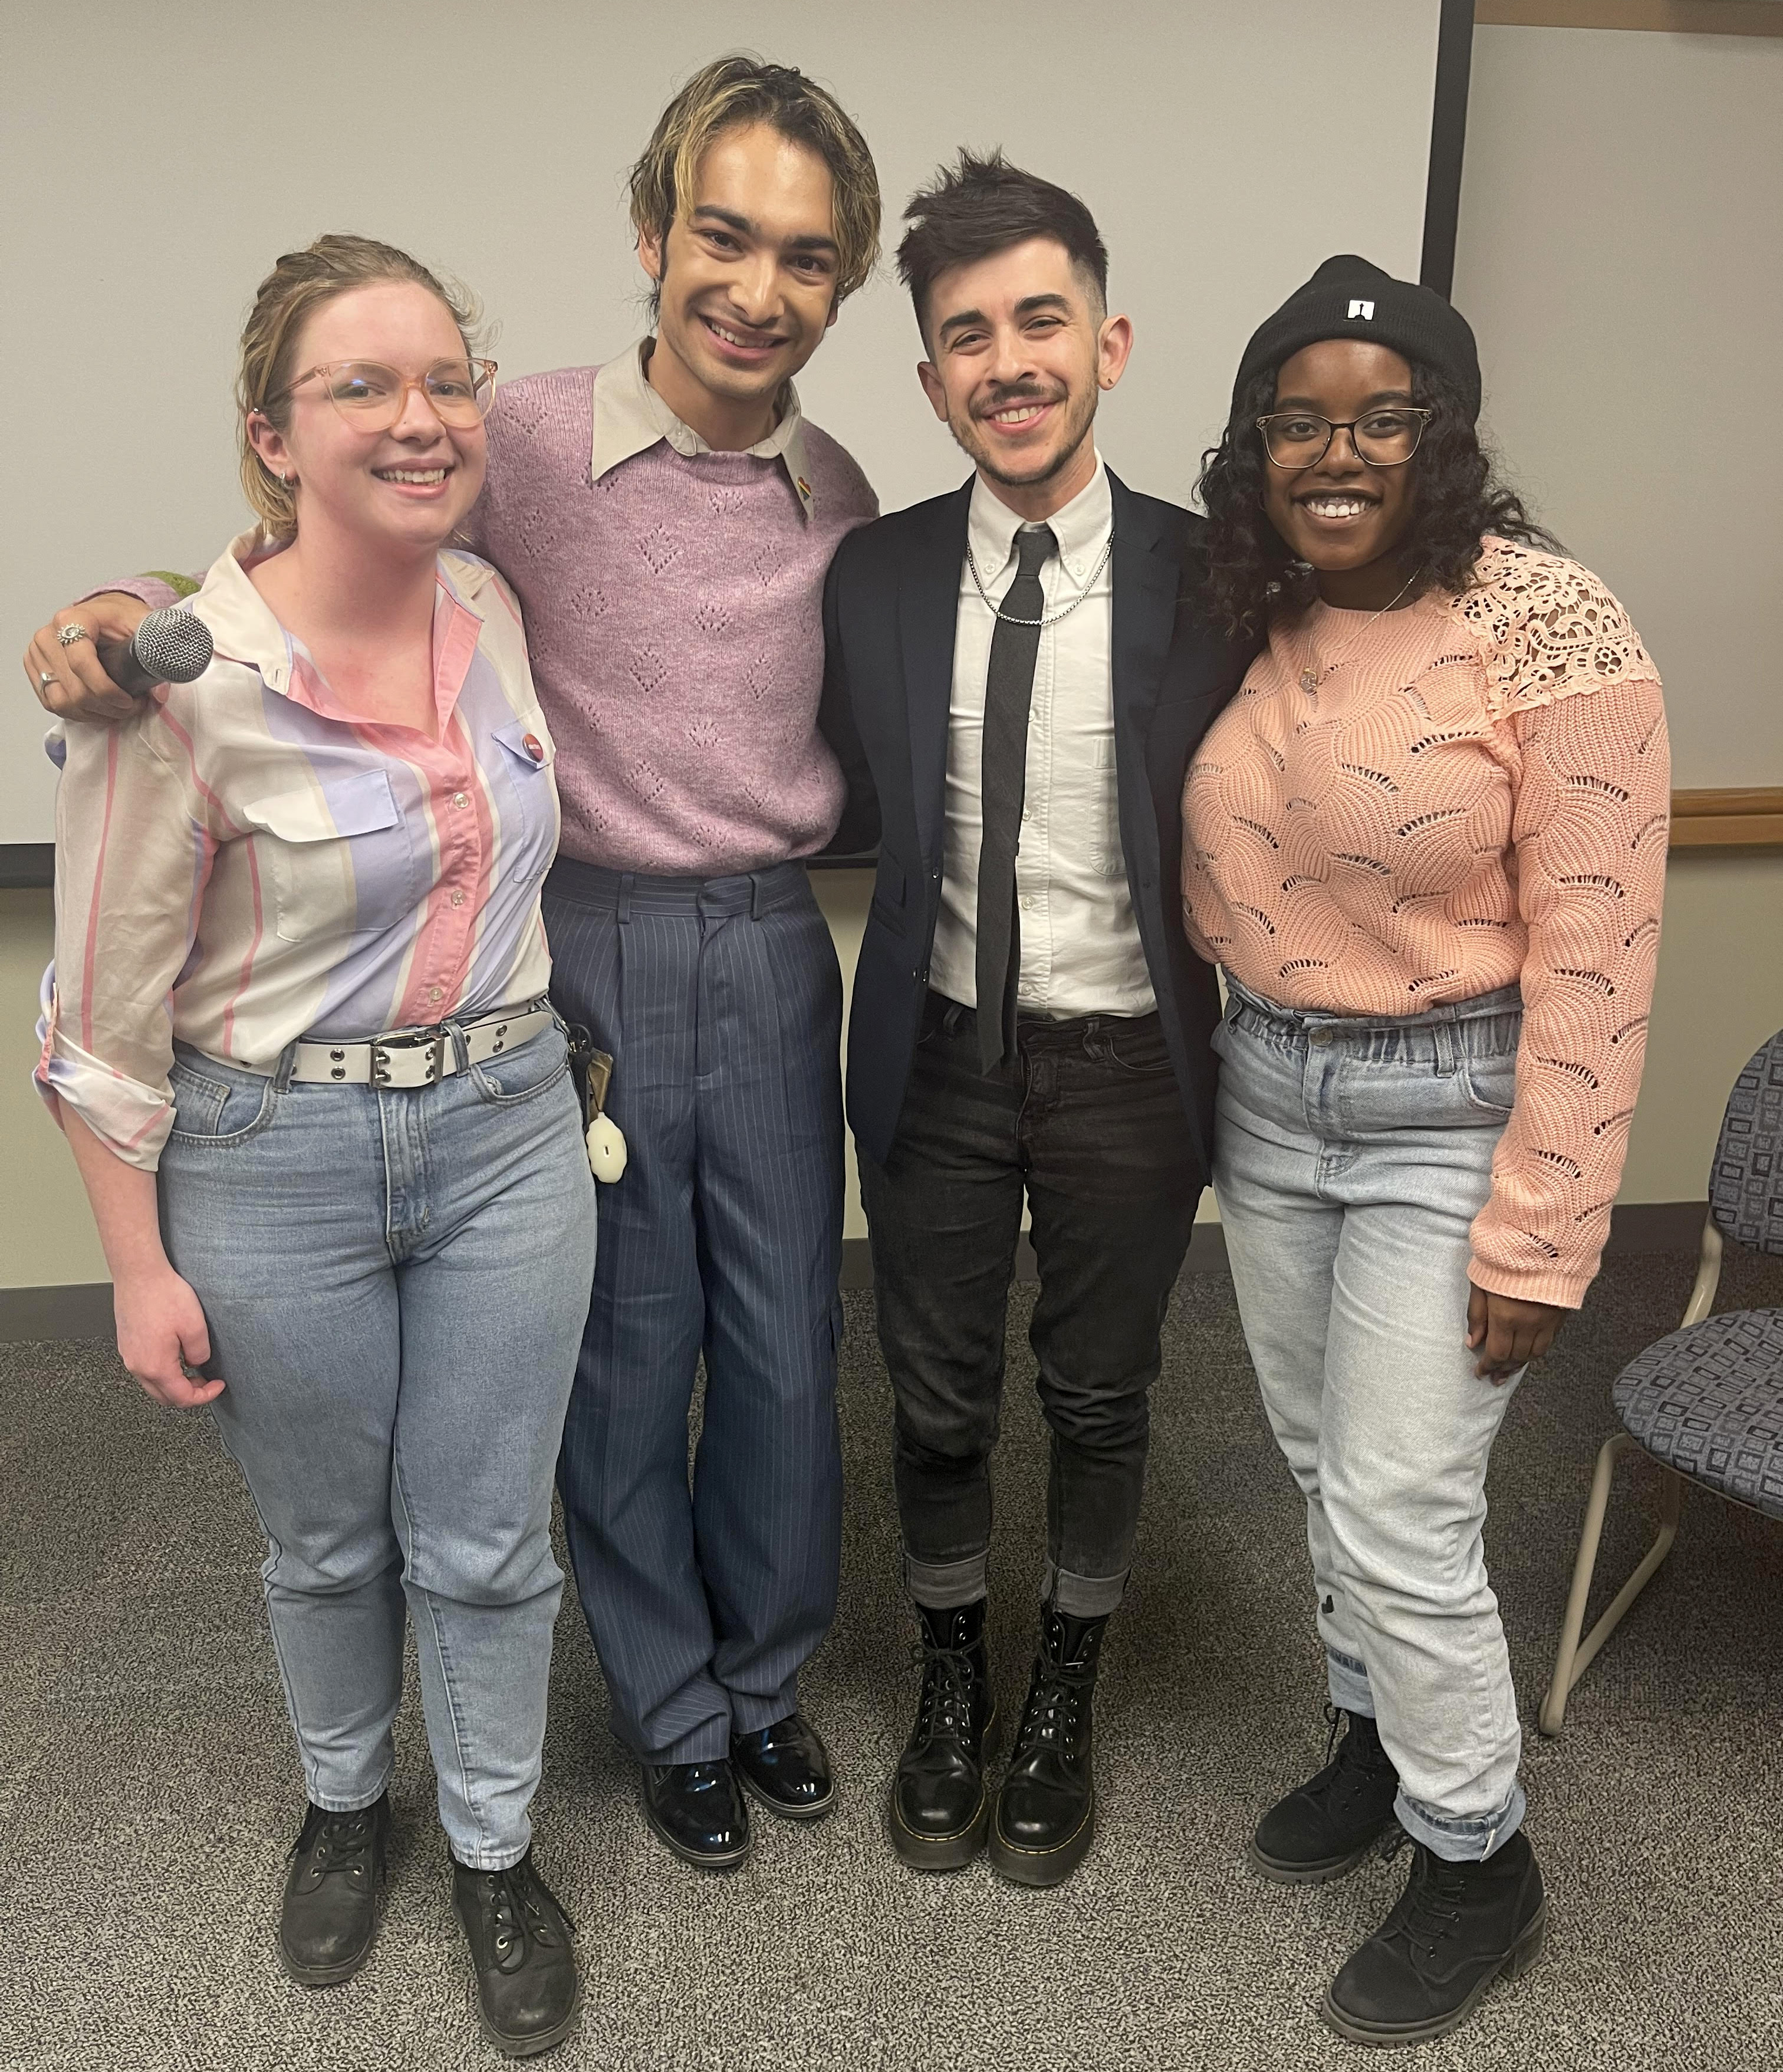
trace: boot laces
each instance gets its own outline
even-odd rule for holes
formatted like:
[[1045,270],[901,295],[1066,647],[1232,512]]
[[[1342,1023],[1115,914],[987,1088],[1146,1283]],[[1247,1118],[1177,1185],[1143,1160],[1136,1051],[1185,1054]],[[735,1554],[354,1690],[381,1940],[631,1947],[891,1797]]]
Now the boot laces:
[[967,1647],[938,1647],[920,1639],[911,1646],[911,1664],[923,1670],[923,1679],[918,1705],[918,1730],[921,1734],[963,1735],[969,1729],[976,1667]]
[[518,1969],[524,1962],[532,1941],[548,1949],[559,1947],[557,1919],[574,1934],[574,1921],[548,1896],[528,1859],[524,1859],[503,1870],[477,1873],[479,1896],[491,1917],[491,1950],[499,1967],[506,1973]]
[[1365,1790],[1370,1778],[1380,1774],[1387,1760],[1382,1750],[1380,1762],[1364,1754],[1353,1718],[1346,1731],[1344,1724],[1345,1715],[1334,1705],[1328,1703],[1324,1710],[1329,1728],[1325,1764],[1332,1773],[1326,1787],[1332,1799],[1345,1804]]
[[1463,1867],[1436,1856],[1432,1852],[1419,1846],[1404,1901],[1405,1910],[1399,1925],[1407,1940],[1427,1957],[1434,1957],[1441,1942],[1456,1928],[1461,1918],[1460,1903],[1465,1893]]
[[318,1877],[343,1873],[352,1877],[369,1871],[374,1833],[373,1811],[368,1807],[353,1811],[334,1811],[314,1807],[298,1837],[287,1853],[288,1860],[302,1852],[309,1844],[309,1868]]
[[1097,1652],[1093,1644],[1084,1650],[1082,1659],[1066,1663],[1054,1634],[1046,1634],[1034,1678],[1017,1732],[1015,1754],[1018,1758],[1043,1745],[1058,1749],[1068,1755],[1073,1753],[1087,1696],[1095,1683]]

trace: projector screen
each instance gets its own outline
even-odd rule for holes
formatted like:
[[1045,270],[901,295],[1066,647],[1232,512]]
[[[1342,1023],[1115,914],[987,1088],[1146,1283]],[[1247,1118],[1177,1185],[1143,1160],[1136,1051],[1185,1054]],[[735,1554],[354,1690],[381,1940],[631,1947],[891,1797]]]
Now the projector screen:
[[[992,146],[1083,195],[1111,253],[1111,300],[1136,326],[1132,365],[1098,419],[1102,450],[1133,487],[1186,502],[1203,450],[1222,425],[1239,347],[1256,323],[1330,253],[1354,249],[1406,278],[1418,272],[1437,51],[1440,0],[1129,0],[1106,9],[1037,0],[1004,17],[935,0],[731,0],[643,7],[601,0],[309,0],[295,10],[254,0],[2,0],[8,92],[0,277],[5,282],[8,540],[0,569],[6,646],[13,658],[51,610],[109,575],[150,567],[201,570],[246,520],[236,480],[232,393],[237,335],[254,288],[276,256],[327,229],[376,235],[466,282],[486,305],[503,376],[611,357],[646,327],[626,210],[625,175],[674,86],[710,56],[741,47],[802,68],[834,89],[874,149],[893,249],[904,198],[961,144]],[[915,324],[889,267],[850,302],[799,384],[807,413],[853,451],[889,510],[951,487],[968,468],[918,392]],[[11,661],[0,709],[0,843],[44,842],[53,835],[53,775],[39,748],[45,721]]]

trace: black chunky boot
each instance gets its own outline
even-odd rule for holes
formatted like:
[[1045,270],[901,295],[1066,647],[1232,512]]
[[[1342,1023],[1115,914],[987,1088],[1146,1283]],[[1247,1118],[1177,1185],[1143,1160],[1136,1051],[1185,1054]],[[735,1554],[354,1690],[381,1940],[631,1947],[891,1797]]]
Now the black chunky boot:
[[999,1793],[990,1828],[988,1852],[994,1868],[1013,1881],[1044,1888],[1066,1879],[1086,1854],[1094,1835],[1095,1807],[1091,1757],[1093,1692],[1107,1616],[1078,1619],[1046,1607],[1041,1613],[1040,1643],[1009,1767]]
[[917,1606],[922,1637],[913,1653],[923,1673],[914,1725],[895,1774],[889,1797],[889,1828],[894,1848],[903,1861],[919,1869],[939,1872],[968,1863],[984,1844],[989,1811],[982,1762],[995,1745],[997,1714],[988,1684],[984,1634],[988,1604],[984,1600],[944,1611]]
[[1350,1957],[1327,1991],[1321,2010],[1329,2025],[1352,2042],[1379,2046],[1412,2045],[1441,2036],[1465,2022],[1494,1979],[1519,1977],[1540,1955],[1547,1913],[1541,1875],[1529,1844],[1520,1831],[1485,1861],[1450,1862],[1415,1843],[1407,1890],[1378,1930]]
[[348,1812],[331,1811],[310,1803],[298,1840],[291,1849],[278,1928],[278,1950],[283,1968],[295,1982],[309,1988],[338,1984],[352,1975],[365,1961],[376,1933],[379,1893],[384,1877],[390,1808],[387,1793],[366,1808]]
[[1251,1863],[1264,1877],[1284,1884],[1318,1884],[1340,1878],[1360,1864],[1391,1824],[1399,1784],[1398,1773],[1380,1741],[1375,1720],[1366,1715],[1344,1712],[1327,1704],[1329,1728],[1325,1767],[1265,1814],[1248,1848]]
[[475,1871],[453,1860],[453,1904],[470,1947],[475,1975],[479,2025],[486,2038],[504,2056],[520,2058],[545,2052],[565,2039],[575,2027],[580,2008],[580,1983],[571,1943],[574,1926],[536,1871],[530,1850],[517,1864],[500,1871]]

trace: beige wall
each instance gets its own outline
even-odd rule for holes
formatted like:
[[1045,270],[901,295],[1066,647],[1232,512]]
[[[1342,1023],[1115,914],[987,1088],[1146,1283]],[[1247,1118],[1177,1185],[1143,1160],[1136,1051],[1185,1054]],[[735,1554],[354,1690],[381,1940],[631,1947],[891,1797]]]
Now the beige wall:
[[1783,786],[1783,675],[1772,629],[1783,530],[1769,418],[1783,316],[1783,39],[1493,26],[1475,31],[1454,299],[1477,330],[1485,380],[1485,421],[1517,483],[1571,552],[1601,575],[1628,606],[1664,678],[1678,787]]
[[[1636,1119],[1623,1199],[1630,1202],[1702,1199],[1715,1129],[1733,1074],[1761,1041],[1783,1023],[1783,956],[1777,955],[1778,918],[1783,915],[1783,855],[1695,853],[1673,857],[1645,1083]],[[6,1181],[0,1186],[0,1287],[45,1286],[102,1281],[106,1272],[72,1161],[29,1083],[38,980],[51,947],[50,900],[47,893],[0,892],[0,1136]],[[848,978],[851,978],[871,888],[866,872],[824,873],[814,877]],[[847,1235],[864,1236],[851,1142],[848,1149]],[[1211,1194],[1203,1199],[1203,1219],[1214,1215]]]

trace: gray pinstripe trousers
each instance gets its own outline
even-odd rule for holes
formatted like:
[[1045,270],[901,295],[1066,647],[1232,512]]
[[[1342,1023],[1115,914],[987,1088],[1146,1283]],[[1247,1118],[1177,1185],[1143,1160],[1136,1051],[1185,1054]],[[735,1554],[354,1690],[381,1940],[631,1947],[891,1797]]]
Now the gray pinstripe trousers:
[[[601,1193],[601,1245],[558,1473],[575,1583],[603,1667],[618,1736],[642,1758],[661,1763],[709,1760],[726,1754],[731,1733],[755,1731],[795,1709],[798,1672],[834,1616],[840,1555],[841,1478],[835,1396],[843,1182],[840,1066],[840,977],[829,932],[800,865],[702,882],[616,873],[560,858],[546,883],[544,902],[558,1009],[615,1059],[608,1107],[630,1147],[627,1173]],[[688,1419],[701,1351],[707,1375],[702,1433],[689,1475]]]

